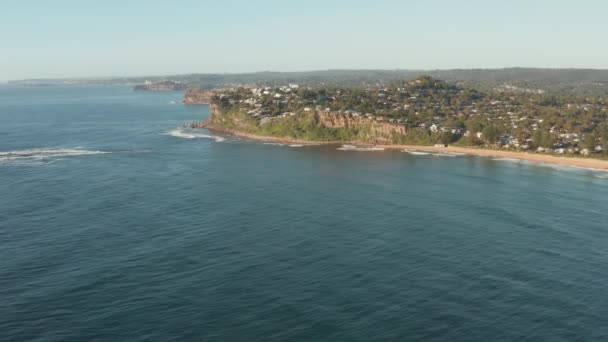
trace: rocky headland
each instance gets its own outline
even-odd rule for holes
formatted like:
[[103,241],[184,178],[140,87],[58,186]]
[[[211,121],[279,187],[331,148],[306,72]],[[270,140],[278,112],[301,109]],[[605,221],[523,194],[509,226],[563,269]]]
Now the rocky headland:
[[[282,127],[286,121],[292,120],[289,125],[290,131],[294,129],[323,130],[344,130],[350,132],[359,132],[348,139],[312,139],[307,135],[280,134],[273,127],[273,121],[256,121],[241,113],[230,111],[224,111],[219,104],[210,101],[211,112],[208,120],[189,124],[190,128],[198,129],[203,128],[218,132],[231,134],[254,140],[268,141],[303,144],[355,144],[365,146],[373,146],[380,149],[397,149],[405,151],[425,151],[438,153],[459,154],[530,161],[535,162],[601,170],[608,170],[608,161],[591,158],[568,157],[518,151],[507,151],[484,148],[449,146],[438,145],[432,146],[425,146],[406,144],[395,142],[394,137],[411,134],[405,126],[391,123],[368,120],[363,117],[341,112],[314,112],[275,119]],[[192,94],[199,94],[191,98],[190,102],[204,97],[200,91]],[[213,92],[207,92],[205,96],[213,100]]]
[[214,92],[210,90],[192,89],[188,89],[185,94],[184,99],[184,104],[210,104],[213,96],[214,96]]

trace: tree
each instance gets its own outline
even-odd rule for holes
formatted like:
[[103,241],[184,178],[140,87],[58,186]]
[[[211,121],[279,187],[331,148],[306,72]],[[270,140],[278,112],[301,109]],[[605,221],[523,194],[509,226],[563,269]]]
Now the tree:
[[453,140],[454,136],[453,136],[452,132],[448,131],[444,132],[443,132],[440,138],[441,143],[445,145],[449,145]]
[[590,134],[587,134],[584,139],[583,147],[592,151],[596,148],[597,144],[597,139],[594,135]]
[[497,142],[499,142],[498,141],[500,137],[500,133],[497,127],[493,125],[488,125],[490,126],[486,126],[483,130],[483,137],[489,142],[493,144]]
[[550,133],[548,132],[544,132],[539,134],[536,138],[537,139],[537,143],[540,147],[549,148],[553,147],[556,141],[555,137]]
[[460,129],[464,129],[466,127],[464,122],[459,120],[454,123],[454,127]]
[[470,133],[470,134],[474,135],[477,133],[482,131],[482,125],[479,119],[468,119],[465,124],[467,129]]

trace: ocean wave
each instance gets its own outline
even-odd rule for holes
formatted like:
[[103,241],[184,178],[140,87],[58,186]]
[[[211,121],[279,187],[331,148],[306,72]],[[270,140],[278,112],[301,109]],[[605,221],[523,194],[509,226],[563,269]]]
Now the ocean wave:
[[63,157],[82,156],[85,155],[108,154],[112,152],[106,151],[75,149],[60,149],[43,148],[39,149],[31,149],[12,151],[8,151],[0,152],[0,161],[36,160],[40,160]]
[[457,154],[449,153],[434,153],[431,155],[441,157],[455,157],[459,156]]
[[384,148],[378,147],[360,147],[353,145],[343,145],[337,150],[346,151],[357,151],[361,152],[374,151],[384,151]]
[[188,132],[182,129],[174,129],[164,134],[169,135],[175,137],[187,139],[201,139],[199,138],[208,139],[213,139],[217,142],[221,142],[225,141],[225,138],[218,136],[211,135],[202,133],[188,131]]
[[492,160],[497,161],[514,162],[521,162],[523,161],[519,159],[509,158],[492,158]]
[[532,166],[552,169],[557,171],[566,172],[584,172],[584,171],[596,173],[597,178],[608,178],[608,170],[606,169],[597,168],[581,166],[573,165],[559,164],[547,162],[531,160],[525,160],[512,158],[508,158],[502,157],[503,158],[496,157],[491,160],[498,161],[502,161]]
[[413,150],[402,150],[402,152],[408,153],[412,155],[429,155],[429,153],[428,152],[424,152]]
[[306,145],[302,144],[289,144],[273,142],[264,142],[263,145],[276,146],[286,146],[294,148],[304,147]]
[[[572,165],[558,165],[561,166],[563,170],[564,169],[572,169],[580,171],[587,171],[595,173],[598,173],[598,178],[608,178],[606,174],[608,171],[607,169],[588,167]],[[555,164],[556,166],[559,164]]]

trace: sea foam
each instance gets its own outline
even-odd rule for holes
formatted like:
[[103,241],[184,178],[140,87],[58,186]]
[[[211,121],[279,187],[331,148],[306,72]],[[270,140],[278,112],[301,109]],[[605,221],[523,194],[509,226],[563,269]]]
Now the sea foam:
[[174,129],[164,134],[169,135],[175,137],[187,139],[213,139],[217,142],[221,142],[225,141],[225,138],[218,136],[195,132],[187,132],[182,129]]
[[384,151],[384,148],[378,147],[360,147],[353,145],[343,145],[337,150],[346,151],[357,151],[361,152],[372,151]]
[[412,155],[429,155],[429,153],[420,151],[412,150],[402,150],[402,152],[408,153]]
[[61,149],[42,148],[38,149],[31,149],[12,151],[8,151],[0,152],[0,161],[30,160],[37,160],[55,158],[87,155],[108,154],[112,152],[106,151],[89,150],[79,149]]
[[[264,142],[263,145],[276,146],[286,146],[294,148],[304,147],[305,145],[303,144],[288,144],[272,142]],[[308,146],[314,146],[312,145],[306,145]]]
[[511,158],[492,158],[492,160],[496,161],[513,162],[522,162],[522,160]]
[[604,178],[608,178],[608,170],[604,169],[588,167],[572,165],[561,164],[557,164],[540,161],[528,160],[524,160],[512,158],[492,158],[492,160],[497,161],[501,161],[515,163],[525,165],[547,168],[552,169],[557,171],[568,172],[586,171],[590,172],[597,173],[596,177],[601,179]]

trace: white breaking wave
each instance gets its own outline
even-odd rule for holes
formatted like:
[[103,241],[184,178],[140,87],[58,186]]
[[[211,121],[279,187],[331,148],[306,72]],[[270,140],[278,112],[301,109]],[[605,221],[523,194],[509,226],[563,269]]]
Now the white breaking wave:
[[433,156],[446,157],[455,157],[458,155],[447,153],[434,153]]
[[221,142],[225,141],[225,138],[217,136],[206,134],[194,132],[187,132],[181,129],[174,129],[164,134],[169,135],[175,137],[189,139],[195,139],[200,138],[209,139],[213,139],[217,142]]
[[608,170],[589,167],[578,166],[574,165],[569,165],[549,163],[543,162],[542,161],[524,160],[512,158],[491,158],[495,161],[499,161],[510,162],[525,165],[547,168],[552,169],[558,171],[567,172],[588,171],[596,173],[596,177],[601,179],[608,178]]
[[358,147],[354,145],[343,145],[337,150],[348,151],[357,151],[361,152],[372,151],[384,151],[384,148],[378,147]]
[[492,158],[492,160],[497,161],[515,162],[520,162],[522,161],[518,159],[508,158]]
[[28,149],[24,150],[0,152],[0,161],[30,160],[35,160],[55,158],[87,155],[106,154],[112,153],[107,151],[100,151],[77,149],[56,149],[44,148],[42,149]]
[[[606,174],[608,171],[607,169],[603,169],[588,167],[579,166],[571,165],[564,165],[554,164],[550,166],[563,171],[564,171],[569,169],[579,171],[587,171],[591,172],[596,173],[598,178],[606,178],[606,176],[600,174]],[[549,164],[543,163],[543,165],[551,165]]]
[[264,142],[263,145],[276,146],[285,146],[297,148],[298,147],[302,147],[305,145],[303,144],[290,144],[288,145],[283,143],[269,142]]
[[402,152],[404,152],[414,155],[429,155],[429,153],[425,152],[418,151],[414,150],[402,150]]

